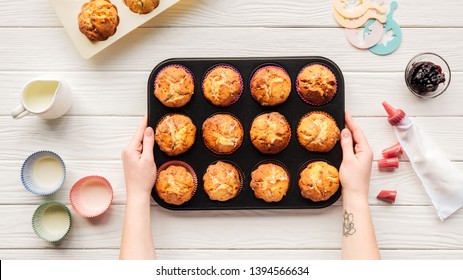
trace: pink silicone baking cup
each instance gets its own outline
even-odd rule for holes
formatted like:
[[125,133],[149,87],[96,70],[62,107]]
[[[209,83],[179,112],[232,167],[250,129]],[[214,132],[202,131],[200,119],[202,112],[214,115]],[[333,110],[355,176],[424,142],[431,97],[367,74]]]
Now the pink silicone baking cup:
[[[230,65],[226,64],[219,64],[214,66],[207,71],[202,81],[202,89],[203,95],[208,102],[215,106],[220,107],[229,107],[236,103],[241,97],[244,89],[244,85],[241,73],[234,67]],[[211,72],[219,67],[226,68],[232,70],[237,73],[240,79],[241,90],[237,97],[233,102],[228,105],[222,106],[214,104],[204,96],[204,91],[205,93],[204,87],[204,83],[206,79]]]
[[[70,202],[72,207],[79,215],[84,217],[91,218],[96,217],[106,212],[111,204],[113,199],[113,189],[111,185],[107,179],[103,177],[95,175],[91,175],[80,179],[73,185],[70,191]],[[101,199],[101,204],[97,207],[89,207],[83,200],[82,193],[84,188],[88,188],[93,185],[98,185],[107,188],[108,192],[108,196]]]

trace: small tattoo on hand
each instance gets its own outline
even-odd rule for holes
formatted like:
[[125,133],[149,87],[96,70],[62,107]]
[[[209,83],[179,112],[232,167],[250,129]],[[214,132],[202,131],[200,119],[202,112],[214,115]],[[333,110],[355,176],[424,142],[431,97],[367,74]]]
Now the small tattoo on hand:
[[348,213],[345,209],[344,213],[343,230],[343,234],[346,238],[347,237],[354,234],[356,231],[355,227],[353,222],[354,218],[352,213]]

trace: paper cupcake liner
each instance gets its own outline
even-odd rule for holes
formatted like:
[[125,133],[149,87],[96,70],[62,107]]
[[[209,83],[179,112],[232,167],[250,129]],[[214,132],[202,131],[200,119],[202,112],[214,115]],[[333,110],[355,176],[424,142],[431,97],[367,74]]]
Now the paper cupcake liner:
[[180,115],[188,118],[195,127],[196,128],[196,132],[194,137],[194,141],[192,145],[186,150],[181,153],[178,153],[174,154],[165,150],[161,148],[161,146],[156,140],[156,143],[162,152],[169,156],[175,156],[180,155],[187,152],[193,146],[196,141],[196,135],[198,131],[197,127],[194,123],[192,119],[188,115],[180,113],[168,113],[160,118],[156,125],[155,129],[154,130],[156,136],[156,132],[158,127],[165,119],[166,118],[170,116],[171,117],[176,115]]
[[[191,198],[189,200],[185,201],[185,203],[193,198],[196,193],[198,185],[198,181],[196,173],[192,167],[187,163],[183,161],[177,160],[174,160],[166,162],[159,167],[157,171],[157,179],[158,179],[161,172],[162,171],[173,165],[176,166],[181,166],[183,167],[192,175],[193,179],[194,188],[192,192]],[[156,188],[156,192],[157,194],[157,190]]]
[[[305,65],[299,72],[296,78],[296,91],[301,99],[306,103],[313,106],[317,106],[317,107],[325,105],[329,103],[336,97],[338,89],[337,79],[333,72],[328,66],[318,63],[313,63]],[[336,83],[336,92],[331,99],[330,99],[323,103],[318,104],[316,103],[311,102],[305,99],[298,89],[299,89],[299,76],[303,71],[305,69],[308,67],[313,66],[313,65],[317,65],[321,66],[330,71],[333,75],[335,79]]]
[[[311,114],[323,114],[334,122],[340,131],[341,130],[338,125],[336,121],[329,113],[322,111],[313,111],[303,115],[298,122],[298,124],[296,128],[296,134],[298,129],[301,124],[301,121]],[[307,150],[311,152],[323,153],[327,153],[325,152],[321,152],[309,150],[308,148],[303,145],[297,136],[300,146]],[[340,140],[339,138],[338,141]],[[328,150],[327,152],[329,152]],[[334,146],[333,147],[334,149]]]
[[[36,195],[49,195],[54,193],[61,188],[65,181],[66,177],[66,168],[64,162],[61,157],[57,154],[51,151],[42,150],[32,154],[26,159],[21,168],[21,181],[24,187],[30,192]],[[50,157],[54,159],[59,162],[62,168],[63,174],[62,179],[56,184],[51,187],[46,187],[46,190],[41,187],[39,182],[36,182],[33,172],[34,164],[39,160],[46,157]]]
[[[277,165],[283,169],[286,173],[288,177],[288,186],[287,190],[285,194],[281,200],[277,202],[266,202],[269,203],[278,203],[282,201],[288,194],[290,192],[291,186],[292,185],[291,182],[292,179],[291,174],[286,166],[283,162],[273,159],[268,159],[270,160],[265,160],[261,161],[254,166],[251,172],[251,176],[250,183],[252,180],[252,172],[253,172],[259,168],[259,166],[260,166],[264,164],[273,164]],[[264,199],[258,198],[259,199],[263,200]],[[255,193],[254,191],[253,189],[253,193]]]
[[[48,242],[54,243],[58,243],[66,237],[70,231],[72,226],[72,217],[70,212],[68,208],[63,204],[57,201],[50,201],[42,204],[36,209],[33,215],[32,220],[32,225],[33,229],[37,236],[44,240]],[[42,222],[42,218],[46,211],[53,206],[57,206],[65,210],[67,214],[69,225],[66,231],[61,234],[52,233],[47,230],[44,226]]]
[[[240,120],[234,115],[230,113],[226,112],[218,112],[211,114],[203,123],[202,127],[203,133],[203,142],[204,144],[208,149],[209,150],[215,154],[220,155],[228,155],[232,154],[238,150],[241,146],[244,141],[244,129]],[[204,139],[204,123],[208,120],[217,115],[227,115],[231,117],[236,120],[240,127],[243,132],[243,136],[240,143],[235,147],[233,151],[229,152],[228,153],[215,151],[212,147],[208,146],[208,145]]]
[[[112,202],[113,198],[113,189],[111,185],[107,179],[101,176],[96,175],[92,175],[81,178],[77,181],[71,188],[69,196],[71,205],[75,212],[81,216],[88,218],[93,218],[98,216],[106,212],[109,208]],[[99,185],[103,186],[110,191],[107,193],[111,195],[104,199],[107,201],[102,201],[102,206],[95,209],[85,206],[85,202],[81,201],[80,195],[83,187],[84,188],[88,182],[92,182],[97,181]]]
[[250,134],[252,126],[255,120],[260,116],[271,113],[278,113],[284,117],[284,121],[285,121],[289,128],[289,139],[284,148],[276,152],[268,152],[266,153],[261,151],[256,147],[255,147],[254,142],[253,144],[251,139],[251,144],[252,144],[254,148],[256,148],[259,152],[265,155],[275,155],[280,153],[286,149],[290,143],[291,141],[292,135],[291,126],[286,117],[282,114],[278,112],[274,111],[275,112],[263,112],[258,114],[253,120],[249,128],[249,134]]
[[238,69],[230,65],[226,64],[218,64],[216,65],[211,67],[206,73],[202,81],[202,85],[203,97],[204,95],[205,90],[204,88],[204,84],[205,80],[212,71],[220,67],[226,68],[232,70],[237,73],[240,79],[241,90],[237,97],[233,102],[228,105],[224,105],[224,106],[214,104],[211,102],[205,97],[205,99],[213,105],[219,107],[229,107],[236,103],[241,97],[244,90],[244,84],[242,76]]
[[[244,180],[245,179],[244,174],[239,166],[235,163],[229,160],[217,160],[208,165],[208,166],[206,169],[206,170],[203,175],[203,179],[206,174],[209,167],[210,166],[215,164],[219,162],[223,162],[231,165],[235,168],[238,173],[240,184],[239,188],[235,196],[225,201],[218,201],[221,202],[227,202],[232,200],[236,198],[241,192],[243,188]],[[205,187],[205,184],[203,184],[203,187]],[[206,191],[205,191],[208,196],[209,196]],[[213,200],[216,201],[218,200]]]
[[159,71],[156,75],[155,79],[154,80],[153,95],[165,106],[169,108],[180,108],[184,106],[190,102],[192,97],[194,93],[194,89],[193,88],[193,92],[190,97],[190,98],[186,103],[181,106],[177,107],[174,107],[166,105],[158,99],[158,98],[155,94],[157,81],[160,73],[171,67],[175,67],[183,69],[187,74],[189,74],[192,79],[192,82],[194,86],[195,84],[195,79],[193,74],[191,70],[188,68],[182,65],[178,64],[171,64],[162,68]]
[[[259,73],[259,71],[264,70],[268,68],[277,68],[283,71],[287,76],[287,77],[291,85],[291,78],[288,72],[281,66],[274,64],[269,64],[271,65],[260,66],[256,68],[253,72],[253,73],[249,82],[249,88],[251,93],[251,97],[258,103],[262,106],[268,107],[272,107],[277,106],[285,102],[286,102],[287,99],[282,102],[278,104],[272,105],[262,105],[257,99],[252,92],[252,83],[257,73]],[[289,94],[288,97],[289,99]]]

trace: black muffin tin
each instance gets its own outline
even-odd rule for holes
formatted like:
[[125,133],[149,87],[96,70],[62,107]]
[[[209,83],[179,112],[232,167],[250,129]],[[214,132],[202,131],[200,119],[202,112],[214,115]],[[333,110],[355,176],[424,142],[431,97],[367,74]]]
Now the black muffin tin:
[[[338,66],[332,61],[323,57],[266,57],[262,58],[187,58],[169,59],[162,62],[153,69],[148,80],[148,125],[154,129],[161,118],[165,115],[171,113],[180,113],[189,116],[197,128],[196,139],[194,144],[187,152],[180,155],[171,157],[162,152],[156,144],[154,149],[155,161],[158,167],[171,160],[178,160],[185,161],[195,170],[198,181],[198,187],[191,200],[179,206],[167,204],[158,196],[154,187],[151,195],[159,205],[172,210],[220,210],[243,209],[286,209],[319,208],[327,207],[337,201],[341,194],[341,187],[328,201],[314,202],[302,197],[298,186],[299,174],[302,167],[310,161],[319,160],[325,161],[339,169],[342,159],[342,151],[339,141],[331,151],[326,153],[319,153],[309,152],[300,145],[296,133],[297,125],[302,116],[312,111],[321,111],[330,114],[335,120],[340,129],[344,128],[345,96],[344,81],[342,73]],[[290,124],[292,134],[290,143],[286,149],[276,155],[265,155],[261,153],[252,145],[249,134],[252,121],[259,113],[277,111],[284,115]],[[240,148],[234,154],[223,156],[214,154],[204,144],[202,137],[202,124],[209,116],[219,112],[225,112],[236,116],[241,122],[244,129],[244,139]],[[179,64],[189,69],[193,75],[195,88],[193,96],[188,104],[180,108],[167,108],[154,95],[154,83],[156,76],[161,69],[171,64]],[[206,72],[215,66],[221,64],[230,65],[237,69],[242,76],[244,87],[243,93],[238,101],[229,107],[217,107],[208,102],[203,96],[202,87],[202,82]],[[252,98],[250,91],[250,80],[255,70],[266,65],[280,66],[285,69],[290,76],[292,85],[290,96],[284,103],[274,107],[266,107],[262,106]],[[320,64],[326,66],[335,74],[337,81],[337,93],[332,101],[325,105],[319,106],[310,105],[304,102],[297,93],[295,88],[297,75],[302,68],[309,64]],[[231,161],[240,168],[244,176],[243,186],[237,197],[226,202],[211,201],[203,188],[203,177],[209,164],[219,160]],[[251,173],[260,162],[270,160],[278,161],[284,164],[290,175],[290,184],[287,194],[280,202],[268,203],[255,197],[253,191],[250,187]]]

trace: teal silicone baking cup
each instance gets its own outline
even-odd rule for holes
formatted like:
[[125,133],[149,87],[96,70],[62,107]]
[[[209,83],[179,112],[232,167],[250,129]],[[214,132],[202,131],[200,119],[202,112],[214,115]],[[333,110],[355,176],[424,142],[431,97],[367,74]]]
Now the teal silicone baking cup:
[[22,165],[21,172],[21,181],[25,188],[30,192],[37,195],[49,195],[57,191],[64,183],[66,176],[66,168],[64,162],[58,154],[50,151],[38,151],[29,156]]
[[71,230],[72,220],[71,214],[68,208],[63,204],[59,202],[55,201],[50,201],[42,204],[36,209],[33,215],[32,220],[32,225],[33,229],[37,236],[46,241],[53,243],[57,243],[64,239]]

